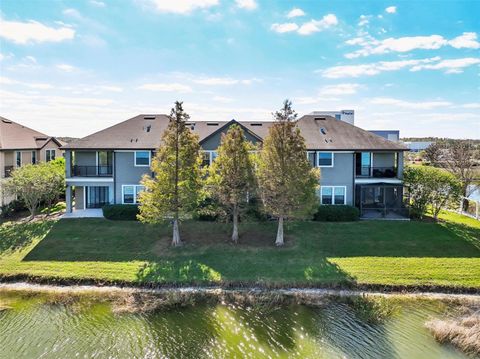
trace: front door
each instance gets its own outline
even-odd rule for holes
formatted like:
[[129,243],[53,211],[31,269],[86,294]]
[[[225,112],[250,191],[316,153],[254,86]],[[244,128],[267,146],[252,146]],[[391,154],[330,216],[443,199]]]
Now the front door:
[[87,186],[86,189],[86,208],[100,208],[109,203],[109,186]]

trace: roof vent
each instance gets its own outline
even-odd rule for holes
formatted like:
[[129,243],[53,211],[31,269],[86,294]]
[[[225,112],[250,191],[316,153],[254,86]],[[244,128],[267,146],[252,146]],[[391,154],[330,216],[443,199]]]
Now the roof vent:
[[254,126],[261,126],[264,124],[260,123],[252,123],[249,125]]
[[155,116],[144,116],[144,120],[155,120]]
[[2,119],[2,123],[3,122],[7,124],[11,124],[13,122],[7,119]]
[[220,124],[217,122],[207,122],[207,126],[217,126]]
[[327,132],[325,128],[321,127],[323,128],[320,128],[320,132],[324,135],[326,135]]
[[151,125],[147,125],[143,127],[144,131],[148,133],[148,131],[149,133],[151,129]]
[[322,121],[327,119],[324,117],[315,117],[314,120],[317,121],[322,120]]

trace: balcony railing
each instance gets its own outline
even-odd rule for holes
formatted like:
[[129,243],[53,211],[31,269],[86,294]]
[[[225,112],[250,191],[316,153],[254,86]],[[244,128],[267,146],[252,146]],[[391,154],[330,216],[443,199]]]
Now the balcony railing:
[[395,178],[397,175],[397,169],[394,167],[380,167],[362,166],[361,168],[357,168],[356,175],[356,177],[377,178]]
[[86,166],[74,165],[72,168],[72,176],[79,177],[112,177],[113,173],[112,170],[112,166]]
[[14,170],[14,166],[5,166],[4,169],[4,177],[6,178],[11,176],[11,172]]

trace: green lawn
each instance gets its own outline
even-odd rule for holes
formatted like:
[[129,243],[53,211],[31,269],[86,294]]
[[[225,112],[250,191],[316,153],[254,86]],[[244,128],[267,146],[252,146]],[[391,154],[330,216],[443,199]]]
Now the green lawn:
[[365,221],[349,223],[296,222],[286,225],[287,243],[285,248],[274,248],[275,223],[245,223],[241,225],[241,244],[236,246],[229,243],[229,226],[224,224],[190,221],[181,224],[181,233],[187,245],[180,248],[169,248],[170,227],[166,226],[97,219],[71,219],[23,224],[5,223],[0,226],[0,277],[35,277],[145,283],[236,283],[307,286],[311,285],[354,284],[461,287],[480,287],[480,222],[454,214],[442,214],[443,223],[379,221]]

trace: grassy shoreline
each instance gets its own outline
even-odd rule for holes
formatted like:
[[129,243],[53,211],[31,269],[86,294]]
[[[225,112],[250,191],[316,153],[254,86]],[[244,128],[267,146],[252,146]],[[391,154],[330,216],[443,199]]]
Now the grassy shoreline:
[[5,223],[0,226],[0,281],[26,280],[31,282],[66,285],[75,284],[114,285],[144,287],[171,287],[200,286],[283,288],[291,287],[308,288],[347,288],[388,291],[436,291],[480,293],[480,222],[451,213],[443,213],[443,223],[409,222],[364,222],[342,223],[292,222],[286,228],[286,248],[273,247],[275,223],[245,223],[241,225],[240,244],[236,246],[228,242],[230,225],[190,221],[182,224],[182,232],[186,245],[180,248],[169,248],[169,226],[149,226],[134,222],[113,222],[105,220],[91,219],[41,221],[32,223]]

